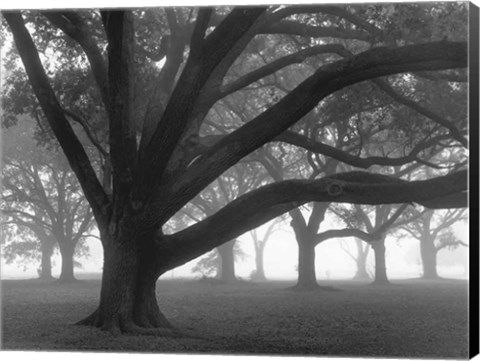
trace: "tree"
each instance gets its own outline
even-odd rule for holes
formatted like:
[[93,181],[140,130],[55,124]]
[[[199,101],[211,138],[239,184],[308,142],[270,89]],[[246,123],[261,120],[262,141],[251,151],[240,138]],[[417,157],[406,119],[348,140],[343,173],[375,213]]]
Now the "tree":
[[[468,53],[465,38],[413,44],[409,41],[385,47],[387,41],[373,36],[385,22],[372,22],[364,8],[320,6],[316,7],[276,7],[176,9],[171,8],[142,11],[110,10],[83,12],[70,11],[41,13],[27,27],[21,12],[3,12],[34,93],[47,121],[60,144],[88,200],[98,225],[104,251],[102,287],[98,309],[80,323],[119,333],[173,334],[172,326],[160,312],[155,295],[156,281],[160,275],[266,222],[307,202],[346,202],[375,204],[413,202],[438,208],[465,206],[466,169],[438,177],[409,182],[366,172],[351,172],[315,179],[286,180],[262,186],[239,197],[208,218],[176,233],[167,235],[162,232],[162,226],[201,191],[228,169],[257,149],[279,136],[309,112],[323,99],[338,90],[358,82],[404,72],[433,72],[453,69],[461,74],[467,66]],[[108,157],[111,163],[111,190],[104,186],[65,114],[62,95],[52,88],[49,73],[55,72],[55,60],[67,57],[64,51],[56,53],[42,63],[36,43],[42,32],[53,34],[78,56],[79,61],[70,65],[87,69],[85,79],[95,82],[108,122]],[[291,86],[288,93],[276,102],[258,109],[257,115],[212,143],[202,143],[202,124],[208,122],[210,109],[216,102],[288,65],[302,61],[314,52],[342,52],[339,58],[330,57],[300,83]],[[281,34],[300,35],[306,39],[304,52],[243,75],[236,76],[228,71],[236,61],[245,62],[256,55],[254,38],[290,42]],[[163,66],[159,67],[144,113],[135,113],[135,81],[139,63],[134,58],[143,58],[141,64],[151,61],[144,48],[157,50]],[[149,32],[150,37],[134,36],[148,14],[156,16],[164,32]],[[322,43],[316,40],[326,36],[346,39],[344,45]],[[334,152],[350,159],[351,163],[361,162],[362,158],[340,151]],[[427,19],[431,6],[423,9]]]
[[38,270],[39,279],[44,280],[52,280],[52,263],[51,258],[53,254],[55,245],[55,238],[47,234],[44,229],[31,222],[26,223],[25,226],[21,226],[22,221],[18,220],[14,223],[2,222],[2,253],[7,263],[12,263],[17,262],[23,265],[25,270],[27,264],[40,262],[40,266]]
[[[93,226],[93,216],[88,203],[82,193],[75,177],[61,153],[53,149],[49,149],[45,147],[37,148],[32,138],[32,127],[25,120],[19,122],[18,126],[5,131],[2,174],[3,178],[2,201],[1,207],[3,224],[13,225],[17,231],[7,237],[10,242],[3,248],[12,261],[27,250],[38,249],[42,256],[40,278],[51,278],[51,258],[55,244],[59,247],[62,261],[60,281],[74,281],[74,254],[85,256],[88,252],[88,247],[82,242]],[[16,238],[25,238],[27,242],[20,246]]]
[[355,238],[356,254],[351,252],[349,248],[342,242],[340,244],[342,248],[352,259],[355,263],[356,267],[356,271],[353,280],[361,280],[370,279],[371,277],[367,270],[367,260],[369,252],[371,248],[367,242],[363,242],[360,238]]
[[416,209],[412,211],[417,216],[415,221],[402,225],[401,229],[409,235],[420,241],[420,254],[422,262],[423,272],[422,278],[430,280],[439,278],[437,271],[437,255],[440,250],[447,248],[454,249],[460,246],[468,246],[454,235],[451,226],[457,222],[466,219],[465,213],[464,209],[441,211],[426,210],[420,210]]
[[262,236],[258,229],[254,229],[249,232],[249,234],[253,242],[254,247],[255,251],[255,263],[256,267],[251,276],[252,280],[257,281],[264,281],[267,279],[265,275],[264,264],[264,253],[266,246],[267,242],[276,230],[279,222],[282,221],[282,217],[279,217],[270,222],[270,223],[264,231]]
[[218,247],[199,260],[199,262],[193,267],[192,271],[200,273],[205,277],[214,277],[223,283],[230,283],[237,280],[235,273],[235,260],[243,258],[245,254],[243,252],[236,241],[238,240],[233,240]]
[[[255,188],[265,180],[265,175],[259,170],[257,165],[253,163],[240,163],[226,172],[221,176],[189,204],[195,207],[203,213],[203,218],[210,216],[236,198]],[[199,262],[193,270],[203,273],[210,274],[216,274],[217,278],[226,283],[236,281],[235,268],[235,260],[243,257],[244,253],[234,239],[218,247]],[[200,218],[194,216],[194,210],[186,210],[191,207],[186,206],[182,211],[192,219],[198,222]]]

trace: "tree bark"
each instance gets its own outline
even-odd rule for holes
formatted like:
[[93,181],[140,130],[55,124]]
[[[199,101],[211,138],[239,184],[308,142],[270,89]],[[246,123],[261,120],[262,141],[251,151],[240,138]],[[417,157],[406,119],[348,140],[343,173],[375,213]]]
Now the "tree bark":
[[315,248],[316,244],[314,235],[310,234],[308,227],[306,225],[302,216],[297,214],[295,217],[292,213],[292,220],[291,225],[294,231],[298,247],[298,276],[297,283],[294,287],[294,289],[301,290],[310,290],[319,288],[316,278],[315,263]]
[[161,274],[158,256],[155,251],[155,240],[153,236],[142,239],[129,239],[118,235],[116,239],[102,237],[104,248],[104,254],[103,273],[99,306],[93,313],[77,324],[93,326],[109,331],[115,334],[127,333],[166,336],[174,336],[179,334],[161,312],[158,306],[156,295],[156,283]]
[[236,280],[235,271],[234,254],[234,250],[235,240],[226,243],[217,248],[221,261],[219,272],[219,277],[222,281],[227,283],[232,282]]
[[74,273],[74,265],[73,258],[75,249],[75,245],[67,241],[59,242],[60,251],[62,260],[61,273],[59,279],[62,282],[72,282],[76,280]]
[[41,242],[41,253],[42,251],[41,265],[39,275],[39,279],[44,280],[48,280],[53,279],[52,272],[52,267],[51,258],[53,251],[54,243],[49,240],[45,240]]
[[434,243],[434,238],[430,235],[423,237],[420,243],[420,250],[422,262],[423,270],[423,274],[422,278],[431,280],[439,278],[437,271],[436,263],[437,250]]
[[315,260],[315,241],[303,238],[300,242],[297,237],[298,248],[299,246],[298,267],[298,279],[295,288],[299,289],[308,290],[314,289],[318,288],[318,284],[316,279]]
[[379,285],[386,285],[390,284],[387,275],[385,257],[385,237],[381,237],[383,238],[371,244],[374,251],[375,259],[375,278],[372,284]]

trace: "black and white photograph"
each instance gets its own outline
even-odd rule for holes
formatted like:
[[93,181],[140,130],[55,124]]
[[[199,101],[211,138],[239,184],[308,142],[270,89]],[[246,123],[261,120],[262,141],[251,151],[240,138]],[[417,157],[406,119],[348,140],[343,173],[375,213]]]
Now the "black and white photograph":
[[0,6],[1,178],[0,219],[1,359],[87,357],[114,359],[115,355],[174,357],[183,358],[249,356],[328,359],[402,359],[467,360],[478,355],[479,191],[479,32],[477,3],[463,1],[359,2],[314,1],[310,2],[107,2],[2,2]]

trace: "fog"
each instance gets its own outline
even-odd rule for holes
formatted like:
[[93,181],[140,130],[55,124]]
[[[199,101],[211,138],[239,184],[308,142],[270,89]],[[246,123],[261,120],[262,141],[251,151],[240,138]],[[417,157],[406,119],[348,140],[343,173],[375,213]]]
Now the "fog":
[[[294,235],[286,222],[279,231],[275,232],[267,243],[264,255],[264,266],[267,279],[272,280],[295,280],[297,276],[298,250]],[[355,242],[353,238],[327,240],[316,247],[316,271],[318,280],[350,279],[354,276],[356,269],[355,263],[347,252],[355,252]],[[389,235],[386,240],[386,254],[387,274],[390,279],[405,279],[418,277],[422,275],[419,241],[414,239],[404,239],[400,241]],[[437,269],[440,277],[464,279],[468,278],[468,248],[462,246],[453,250],[443,249],[437,255]],[[82,267],[76,267],[75,274],[79,279],[101,277],[103,258],[102,247],[98,239],[91,237],[87,240],[89,251],[88,257],[77,258]],[[255,268],[253,243],[249,235],[243,235],[238,241],[242,250],[247,255],[241,260],[236,260],[235,265],[236,276],[247,281]],[[2,256],[1,263],[1,279],[29,279],[38,277],[37,271],[38,263],[7,264]],[[173,279],[177,278],[198,279],[202,275],[191,271],[201,257],[164,274],[160,279]],[[457,222],[453,227],[454,233],[461,241],[468,244],[469,239],[467,222]],[[52,259],[52,274],[57,278],[60,272],[61,262],[60,255],[56,252]],[[372,275],[374,271],[373,251],[369,253],[367,261],[367,270]],[[330,227],[336,226],[335,221],[330,221]]]

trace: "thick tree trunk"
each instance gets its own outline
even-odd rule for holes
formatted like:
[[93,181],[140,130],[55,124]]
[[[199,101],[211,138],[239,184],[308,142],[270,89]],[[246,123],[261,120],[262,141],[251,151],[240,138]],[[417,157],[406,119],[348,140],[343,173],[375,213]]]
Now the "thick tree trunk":
[[298,289],[305,289],[305,290],[318,288],[318,284],[316,279],[315,262],[315,243],[310,239],[304,239],[297,243],[299,248],[298,267],[298,278],[297,283],[295,287]]
[[159,335],[172,336],[179,335],[161,312],[158,306],[156,295],[156,283],[161,273],[158,266],[159,262],[154,251],[154,242],[153,237],[149,240],[111,241],[104,241],[104,259],[100,303],[96,311],[78,324],[94,326],[111,332],[115,334],[126,333]]
[[45,240],[41,242],[41,265],[39,275],[39,279],[46,280],[53,279],[52,272],[52,267],[51,258],[53,253],[54,243],[50,240]]
[[423,270],[423,274],[422,278],[431,280],[439,278],[437,271],[436,256],[437,258],[437,250],[434,243],[434,237],[428,236],[422,239],[420,243],[420,250],[422,262]]
[[62,263],[61,267],[61,271],[59,279],[62,282],[72,282],[76,280],[74,273],[74,263],[73,259],[75,247],[75,245],[73,245],[69,242],[62,242],[62,244],[59,244],[60,248],[61,257]]
[[314,235],[310,234],[309,230],[302,218],[297,215],[292,218],[291,225],[294,231],[298,247],[298,275],[297,284],[292,288],[298,290],[311,290],[320,288],[316,279],[315,262],[315,249],[316,243],[314,240]]
[[385,256],[385,237],[380,240],[376,241],[372,243],[372,247],[374,251],[375,259],[375,278],[372,284],[379,285],[386,285],[390,284],[387,276]]
[[234,247],[236,239],[226,243],[222,245],[217,248],[221,260],[220,267],[218,277],[224,282],[228,283],[231,282],[236,281],[235,271],[234,254]]
[[370,275],[368,274],[366,266],[367,266],[367,259],[369,247],[368,248],[368,244],[364,249],[362,240],[356,239],[357,250],[358,250],[356,262],[357,269],[355,274],[354,277],[355,280],[363,280],[370,279]]

